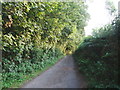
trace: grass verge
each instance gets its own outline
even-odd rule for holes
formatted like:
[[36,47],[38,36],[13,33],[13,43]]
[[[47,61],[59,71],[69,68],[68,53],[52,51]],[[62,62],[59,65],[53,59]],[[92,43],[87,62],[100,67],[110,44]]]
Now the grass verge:
[[[32,79],[36,77],[47,70],[59,61],[64,57],[62,56],[57,57],[59,58],[54,59],[52,63],[47,64],[44,68],[39,70],[39,69],[30,74],[26,75],[22,75],[23,79],[18,81],[17,80],[8,87],[13,88],[20,88],[28,82],[32,80]],[[8,88],[4,89],[6,88],[2,88],[2,90],[6,90]]]

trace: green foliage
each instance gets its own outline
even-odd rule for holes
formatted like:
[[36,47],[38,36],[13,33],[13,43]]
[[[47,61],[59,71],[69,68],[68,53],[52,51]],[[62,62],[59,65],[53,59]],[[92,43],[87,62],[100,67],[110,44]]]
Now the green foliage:
[[78,44],[80,43],[81,39],[84,35],[84,28],[86,24],[86,19],[87,21],[89,16],[86,10],[87,8],[85,4],[81,0],[77,3],[73,2],[6,2],[2,3],[2,25],[3,33],[2,38],[3,44],[2,42],[3,49],[2,66],[3,72],[2,77],[3,75],[3,87],[10,87],[13,83],[17,81],[20,82],[24,79],[24,75],[33,73],[35,71],[39,69],[41,70],[45,68],[48,64],[54,63],[54,61],[64,54],[69,54],[73,52],[77,47]]
[[112,15],[113,13],[114,15],[117,10],[115,7],[114,3],[112,1],[108,0],[106,0],[106,9],[108,9],[110,14]]
[[[60,2],[21,2],[17,3],[13,2],[9,3],[2,3],[3,7],[2,18],[3,16],[3,34],[6,34],[11,33],[15,37],[23,35],[22,37],[27,45],[30,43],[28,42],[33,42],[35,47],[44,47],[47,45],[56,46],[56,43],[59,47],[64,44],[62,51],[65,53],[66,53],[66,49],[69,47],[67,45],[77,44],[80,42],[81,37],[85,36],[84,35],[84,28],[86,24],[87,17],[89,17],[86,11],[87,8],[81,0],[77,3],[69,2],[68,3]],[[73,35],[78,36],[82,36],[78,38],[73,38]],[[74,49],[70,48],[72,49],[68,50],[72,52]],[[73,48],[76,48],[77,45],[73,46]],[[49,41],[49,45],[48,43]]]
[[113,22],[112,24],[99,29],[93,32],[93,36],[86,37],[80,45],[78,49],[77,49],[73,55],[75,59],[79,66],[80,71],[82,71],[86,76],[88,80],[88,87],[97,88],[118,88],[120,89],[118,81],[118,75],[119,71],[118,71],[120,68],[118,66],[118,52],[120,51],[118,38],[120,37],[120,32],[119,34],[120,26],[120,19],[118,16]]
[[5,88],[10,87],[10,85],[18,80],[18,81],[22,81],[24,79],[24,75],[30,74],[31,73],[39,69],[41,69],[41,70],[49,64],[54,63],[54,60],[62,56],[63,54],[59,51],[61,50],[55,49],[54,50],[56,51],[48,50],[50,51],[43,49],[32,49],[34,50],[30,52],[32,52],[30,56],[32,57],[29,59],[24,59],[24,60],[20,58],[16,58],[19,60],[11,61],[7,59],[3,58],[2,68],[3,70],[2,74],[3,80],[3,87]]

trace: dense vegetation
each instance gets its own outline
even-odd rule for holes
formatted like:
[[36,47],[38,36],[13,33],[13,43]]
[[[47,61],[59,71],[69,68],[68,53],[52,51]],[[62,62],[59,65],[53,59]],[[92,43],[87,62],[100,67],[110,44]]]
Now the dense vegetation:
[[77,47],[81,40],[84,35],[84,29],[88,15],[86,11],[87,8],[83,1],[81,0],[80,1],[76,3],[70,2],[16,2],[2,3],[2,33],[3,33],[2,37],[3,45],[2,44],[3,48],[2,54],[3,52],[2,61],[2,70],[3,84],[3,88],[12,87],[10,86],[15,84],[14,83],[18,82],[22,82],[24,79],[24,75],[28,75],[33,72],[37,70],[40,70],[47,66],[48,64],[53,63],[57,59],[63,55],[72,53]]
[[119,88],[120,90],[120,84],[118,82],[118,75],[120,68],[118,66],[118,52],[120,52],[120,47],[117,45],[120,45],[120,43],[118,39],[120,38],[120,17],[117,17],[112,23],[111,25],[107,25],[99,29],[95,30],[94,29],[93,36],[89,36],[85,38],[73,55],[75,59],[78,64],[80,71],[84,73],[84,74],[87,78],[88,82],[88,87],[101,88]]

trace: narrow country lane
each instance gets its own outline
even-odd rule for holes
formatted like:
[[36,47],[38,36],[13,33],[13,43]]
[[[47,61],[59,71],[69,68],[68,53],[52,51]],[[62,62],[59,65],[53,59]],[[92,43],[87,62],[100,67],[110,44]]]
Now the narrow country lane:
[[87,86],[85,81],[83,77],[79,72],[75,64],[72,56],[67,56],[61,60],[56,64],[52,67],[46,71],[44,72],[40,75],[22,87],[25,88],[85,88]]

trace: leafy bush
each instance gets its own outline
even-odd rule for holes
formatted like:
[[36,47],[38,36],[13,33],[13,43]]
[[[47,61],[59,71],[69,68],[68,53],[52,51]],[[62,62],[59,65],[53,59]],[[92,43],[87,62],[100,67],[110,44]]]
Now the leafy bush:
[[85,38],[73,55],[75,59],[79,66],[80,71],[84,73],[88,80],[88,87],[97,88],[118,88],[120,89],[118,81],[118,75],[120,67],[119,69],[118,64],[118,53],[120,50],[119,46],[118,45],[118,37],[120,37],[120,34],[118,33],[120,28],[120,18],[118,17],[113,21],[112,25],[108,25],[111,27],[106,27],[95,31],[93,35],[93,36]]
[[32,53],[31,54],[32,58],[31,56],[31,60],[29,59],[20,60],[21,62],[19,64],[14,62],[11,62],[10,60],[3,58],[3,71],[2,75],[3,79],[3,85],[4,89],[6,87],[8,87],[13,83],[18,80],[19,81],[23,79],[23,75],[25,75],[33,72],[39,69],[43,69],[46,65],[47,67],[47,64],[54,63],[54,60],[62,56],[63,54],[59,51],[61,50],[55,49],[54,50],[56,51],[48,50],[50,51],[43,49],[45,50],[41,49],[40,50],[38,49],[33,49]]

